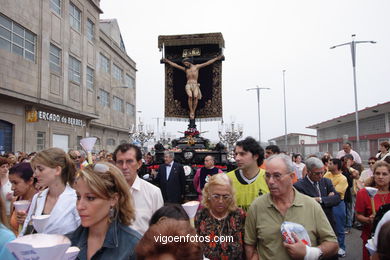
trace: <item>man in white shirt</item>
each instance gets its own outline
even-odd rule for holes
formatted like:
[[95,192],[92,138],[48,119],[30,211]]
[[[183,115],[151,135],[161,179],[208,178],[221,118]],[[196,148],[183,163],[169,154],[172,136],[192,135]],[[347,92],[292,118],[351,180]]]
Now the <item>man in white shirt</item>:
[[137,231],[142,235],[145,233],[149,226],[150,219],[156,210],[163,206],[163,198],[160,189],[152,184],[138,177],[137,171],[142,165],[142,154],[140,148],[132,144],[125,143],[118,146],[113,153],[113,159],[116,165],[122,172],[129,186],[133,198],[136,217],[131,227]]
[[343,150],[339,151],[336,157],[339,159],[347,154],[351,154],[353,157],[355,162],[359,163],[360,164],[362,163],[360,155],[355,151],[351,149],[353,148],[349,142],[343,144]]

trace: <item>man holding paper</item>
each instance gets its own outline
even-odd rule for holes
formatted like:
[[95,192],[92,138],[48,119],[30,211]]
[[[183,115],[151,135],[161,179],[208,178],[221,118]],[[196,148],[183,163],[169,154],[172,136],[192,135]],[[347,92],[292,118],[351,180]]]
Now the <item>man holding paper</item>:
[[[251,205],[248,212],[245,224],[245,239],[244,239],[246,255],[247,259],[253,260],[260,259],[315,259],[332,257],[337,254],[338,246],[335,234],[320,205],[313,199],[298,192],[293,186],[294,168],[290,157],[283,154],[278,154],[267,159],[265,177],[270,193],[264,195],[257,198]],[[301,224],[306,229],[311,241],[311,246],[305,245],[301,240],[297,239],[297,235],[293,232],[294,243],[290,244],[283,242],[281,231],[281,224],[285,221]]]

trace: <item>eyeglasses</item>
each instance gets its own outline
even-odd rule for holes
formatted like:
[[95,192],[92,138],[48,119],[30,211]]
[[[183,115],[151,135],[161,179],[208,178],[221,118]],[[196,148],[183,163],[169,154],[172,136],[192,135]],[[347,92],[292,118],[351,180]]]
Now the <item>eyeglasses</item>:
[[368,162],[369,165],[371,165],[375,164],[375,162]]
[[212,200],[217,201],[218,201],[222,198],[223,201],[227,201],[231,199],[233,197],[229,194],[222,195],[220,194],[213,194],[210,196]]
[[311,172],[312,174],[317,175],[321,175],[325,172],[322,171],[320,172]]
[[283,174],[279,173],[271,174],[266,172],[265,174],[265,178],[269,180],[272,178],[277,181],[279,181],[285,176],[290,174]]

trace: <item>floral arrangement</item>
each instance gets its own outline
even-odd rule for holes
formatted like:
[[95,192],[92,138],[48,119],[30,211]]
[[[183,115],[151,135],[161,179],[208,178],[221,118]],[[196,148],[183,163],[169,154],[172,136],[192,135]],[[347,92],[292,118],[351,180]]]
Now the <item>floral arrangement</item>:
[[189,128],[188,130],[184,132],[185,136],[189,136],[194,137],[199,136],[200,132],[195,128]]
[[147,166],[147,169],[154,170],[158,170],[160,166],[161,165],[149,165],[151,166]]

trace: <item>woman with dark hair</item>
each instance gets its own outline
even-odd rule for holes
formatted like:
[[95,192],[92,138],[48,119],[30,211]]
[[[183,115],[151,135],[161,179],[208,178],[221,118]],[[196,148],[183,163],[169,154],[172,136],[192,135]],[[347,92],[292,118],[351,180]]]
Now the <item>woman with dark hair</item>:
[[[136,247],[137,260],[199,260],[203,259],[201,245],[196,238],[196,231],[190,224],[188,221],[177,220],[173,219],[165,219],[151,226],[146,232]],[[174,238],[174,240],[170,239]]]
[[100,162],[94,165],[89,165],[78,171],[74,185],[77,195],[77,209],[81,219],[81,225],[73,232],[67,235],[70,238],[72,246],[77,246],[80,250],[77,260],[96,259],[136,260],[134,249],[140,238],[139,233],[128,226],[134,221],[135,213],[130,192],[124,176],[118,168],[109,163]]
[[51,234],[66,234],[76,229],[80,223],[80,218],[76,209],[76,195],[75,190],[70,187],[73,183],[76,170],[74,164],[69,155],[59,148],[49,148],[36,154],[32,160],[31,165],[34,170],[34,175],[37,179],[37,184],[41,187],[48,187],[34,196],[29,211],[19,236],[36,232],[32,224],[32,216],[36,216],[49,215],[46,223],[43,228],[42,233]]
[[[15,259],[14,257],[9,251],[5,245],[9,242],[15,239],[15,236],[12,231],[8,229],[7,220],[7,218],[5,212],[5,204],[2,198],[0,196],[0,259],[5,259],[10,260]],[[0,190],[1,192],[1,188],[0,186]]]
[[307,172],[306,166],[302,161],[302,156],[299,154],[294,154],[293,157],[293,162],[295,173],[298,179],[304,178],[306,176]]
[[[356,208],[355,206],[356,216],[357,220],[363,224],[363,228],[362,232],[361,237],[363,241],[363,260],[369,260],[369,255],[365,245],[367,241],[371,236],[371,231],[372,225],[374,218],[374,212],[372,208],[372,204],[367,188],[362,188],[364,189],[359,190],[356,197]],[[390,166],[387,162],[379,161],[374,164],[373,170],[373,175],[371,183],[366,183],[370,186],[377,188],[379,190],[376,194],[373,199],[375,208],[375,212],[379,210],[380,206],[384,204],[390,203]]]
[[380,143],[380,152],[375,156],[379,159],[377,160],[381,160],[383,161],[386,157],[390,157],[390,143],[386,141]]
[[33,176],[33,171],[30,164],[25,162],[14,165],[9,171],[9,178],[12,185],[12,189],[14,194],[14,198],[11,209],[12,210],[11,215],[10,221],[10,225],[14,233],[18,236],[18,229],[20,225],[23,225],[25,219],[28,211],[16,211],[13,204],[17,201],[32,201],[33,196],[35,195],[37,191],[35,188],[35,179]]
[[181,205],[177,204],[169,204],[167,205],[162,207],[155,212],[152,216],[150,220],[150,226],[159,222],[165,219],[172,219],[189,221],[189,218],[186,212]]

